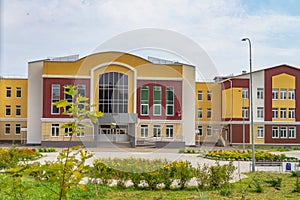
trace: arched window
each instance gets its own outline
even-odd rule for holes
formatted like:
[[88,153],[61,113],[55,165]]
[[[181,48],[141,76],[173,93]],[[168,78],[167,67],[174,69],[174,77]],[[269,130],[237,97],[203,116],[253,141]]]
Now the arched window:
[[128,111],[128,76],[125,74],[120,73],[116,72],[110,72],[99,75],[99,111],[101,111],[105,113],[127,113]]

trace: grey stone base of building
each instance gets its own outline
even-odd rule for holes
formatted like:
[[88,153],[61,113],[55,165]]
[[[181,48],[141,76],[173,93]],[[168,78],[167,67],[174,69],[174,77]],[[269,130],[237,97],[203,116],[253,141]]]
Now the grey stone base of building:
[[24,145],[24,141],[20,140],[0,140],[0,144],[7,145],[14,145],[15,144],[20,145]]
[[158,148],[184,148],[185,146],[185,142],[175,142],[171,141],[173,142],[161,141],[156,141],[155,143],[155,147]]

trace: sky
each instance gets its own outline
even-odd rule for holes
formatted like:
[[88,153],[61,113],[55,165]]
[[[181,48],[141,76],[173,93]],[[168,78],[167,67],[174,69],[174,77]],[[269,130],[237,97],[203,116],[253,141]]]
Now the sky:
[[[296,0],[53,0],[49,1],[31,0],[0,0],[0,18],[0,76],[18,76],[27,77],[27,70],[28,62],[47,58],[78,54],[82,57],[93,53],[98,46],[116,36],[130,31],[148,28],[169,30],[183,35],[198,44],[208,55],[220,75],[240,74],[244,70],[249,71],[249,47],[247,43],[240,41],[243,37],[251,38],[252,48],[253,70],[257,70],[282,64],[286,64],[300,68],[300,1]],[[141,57],[152,56],[178,61],[178,58],[160,52],[147,51],[143,52],[134,52]]]

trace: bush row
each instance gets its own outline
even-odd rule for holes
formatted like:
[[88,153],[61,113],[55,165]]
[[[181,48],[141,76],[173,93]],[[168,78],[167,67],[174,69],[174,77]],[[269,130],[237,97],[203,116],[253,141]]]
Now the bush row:
[[129,180],[135,188],[147,187],[152,190],[159,188],[163,188],[168,190],[172,187],[179,187],[180,189],[184,189],[189,181],[194,177],[197,182],[198,186],[202,188],[207,187],[212,187],[217,188],[227,184],[232,178],[235,168],[231,162],[226,165],[221,165],[217,162],[215,166],[210,166],[205,165],[194,168],[189,161],[175,161],[171,163],[166,160],[157,159],[153,160],[147,159],[127,158],[123,159],[117,158],[112,159],[110,158],[106,159],[100,159],[94,161],[90,176],[94,182],[105,185],[110,185],[113,180],[117,180],[117,186],[125,187]]
[[[251,160],[252,156],[252,152],[251,150],[243,151],[226,151],[220,150],[218,151],[212,151],[204,152],[203,157],[218,160]],[[298,161],[298,159],[293,157],[288,157],[284,154],[274,154],[269,152],[263,151],[255,151],[255,156],[256,160],[269,160],[288,161]]]

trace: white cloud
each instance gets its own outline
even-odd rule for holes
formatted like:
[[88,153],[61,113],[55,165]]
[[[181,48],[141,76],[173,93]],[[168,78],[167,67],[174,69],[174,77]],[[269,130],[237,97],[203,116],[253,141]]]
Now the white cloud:
[[214,62],[221,73],[226,74],[230,72],[239,73],[247,63],[248,52],[246,44],[241,42],[241,38],[246,36],[251,38],[255,55],[255,65],[260,66],[267,66],[279,64],[274,62],[285,62],[300,66],[300,59],[296,58],[299,53],[300,43],[297,37],[300,33],[300,17],[296,15],[289,15],[282,13],[272,12],[272,7],[266,7],[250,13],[245,1],[233,0],[213,0],[163,0],[159,1],[147,0],[103,0],[99,1],[93,0],[74,1],[74,0],[33,1],[2,0],[1,21],[1,68],[4,75],[16,74],[25,75],[27,62],[36,59],[44,58],[48,56],[56,56],[80,53],[81,55],[90,53],[101,43],[120,33],[135,29],[151,27],[156,28],[169,29],[183,34],[197,42],[205,49]]

